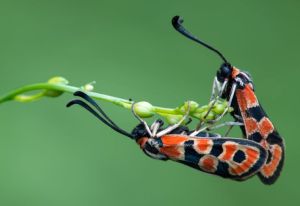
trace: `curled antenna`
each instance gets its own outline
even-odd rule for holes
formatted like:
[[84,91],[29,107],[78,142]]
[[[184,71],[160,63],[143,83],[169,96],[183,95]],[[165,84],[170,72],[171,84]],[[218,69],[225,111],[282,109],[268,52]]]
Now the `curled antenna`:
[[96,110],[100,112],[104,117],[107,121],[111,123],[111,125],[113,125],[117,127],[118,127],[106,114],[96,102],[89,96],[83,92],[79,91],[76,91],[74,94],[74,96],[78,96],[84,99],[96,108]]
[[175,29],[180,33],[190,39],[196,42],[213,51],[219,55],[222,59],[225,62],[223,63],[229,64],[229,63],[226,59],[222,54],[221,52],[204,42],[200,40],[200,39],[193,35],[188,31],[186,30],[182,24],[185,21],[179,16],[174,16],[172,20],[172,24]]
[[65,106],[69,107],[76,104],[82,107],[91,113],[97,118],[112,129],[119,133],[124,135],[133,139],[135,137],[129,133],[122,129],[113,122],[105,113],[95,101],[87,95],[84,93],[79,91],[74,93],[75,96],[79,96],[84,99],[96,108],[96,110],[100,113],[98,113],[94,110],[87,104],[81,100],[77,99],[71,101]]

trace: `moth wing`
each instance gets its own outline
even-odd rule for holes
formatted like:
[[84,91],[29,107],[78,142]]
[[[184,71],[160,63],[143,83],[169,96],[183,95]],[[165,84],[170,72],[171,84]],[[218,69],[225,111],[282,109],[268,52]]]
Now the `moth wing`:
[[172,160],[179,162],[199,170],[226,178],[229,178],[237,180],[243,180],[257,173],[266,162],[267,154],[266,150],[256,142],[247,139],[227,138],[210,138],[206,137],[200,138],[191,137],[183,135],[166,135],[160,138],[161,143],[158,151]]
[[237,99],[240,110],[244,120],[244,127],[242,127],[248,139],[255,141],[261,144],[268,152],[268,158],[266,164],[262,168],[258,175],[262,182],[266,184],[273,184],[277,180],[280,175],[281,171],[283,167],[285,155],[285,147],[283,138],[278,133],[259,102],[253,90],[249,87],[245,87],[245,89],[237,91]]
[[[268,184],[269,185],[274,183],[278,178],[279,177],[283,167],[284,163],[285,153],[285,148],[283,140],[281,143],[279,143],[269,144],[268,147],[267,152],[268,150],[268,156],[267,161],[262,168],[258,174],[259,177],[264,184]],[[274,139],[278,139],[277,135],[279,136],[277,132],[275,130],[273,133],[268,136],[272,137]]]

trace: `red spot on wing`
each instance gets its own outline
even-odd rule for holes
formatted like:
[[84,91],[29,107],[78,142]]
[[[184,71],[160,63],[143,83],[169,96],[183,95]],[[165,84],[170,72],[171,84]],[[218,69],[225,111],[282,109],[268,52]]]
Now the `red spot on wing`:
[[188,138],[187,136],[177,135],[164,135],[166,136],[162,136],[161,138],[163,145],[160,149],[160,152],[165,155],[172,159],[181,159],[184,154],[183,153],[181,150],[183,146],[182,145]]
[[262,175],[266,177],[271,177],[277,169],[277,168],[282,157],[282,148],[278,145],[277,144],[270,146],[273,148],[270,148],[271,156],[272,156],[270,162],[264,165],[261,171]]
[[204,153],[211,149],[212,143],[213,142],[209,139],[200,139],[196,141],[196,146],[199,151]]
[[243,91],[241,89],[237,89],[236,91],[236,95],[239,107],[242,113],[243,113],[248,109],[247,104],[247,102],[244,95]]
[[162,136],[161,138],[163,145],[175,145],[180,144],[189,139],[188,138],[187,136],[179,135],[164,135],[166,136]]
[[249,84],[248,84],[242,89],[237,89],[236,94],[236,95],[240,110],[243,112],[244,112],[249,108],[259,105],[256,97],[254,92]]
[[265,117],[260,121],[259,126],[259,128],[260,132],[263,137],[267,137],[274,129],[274,127],[271,121],[266,117]]
[[248,171],[259,159],[259,151],[256,150],[252,148],[246,148],[245,150],[244,148],[245,157],[246,157],[244,161],[243,162],[234,164],[235,165],[231,168],[230,169],[230,173],[237,175],[241,175]]
[[182,154],[181,153],[176,146],[164,146],[160,148],[160,153],[161,153],[167,156],[171,159],[179,159]]
[[233,142],[228,142],[230,143],[224,143],[223,146],[223,152],[220,156],[220,159],[224,161],[227,161],[232,159],[233,155],[237,152],[237,148],[238,148],[237,144]]
[[250,108],[254,106],[258,105],[257,97],[256,96],[252,88],[248,83],[243,90],[243,94],[247,101],[247,105],[249,109]]
[[211,155],[206,155],[202,157],[199,162],[199,167],[203,170],[208,172],[213,173],[217,170],[218,162],[217,158]]
[[[242,146],[234,142],[227,142],[223,144],[223,151],[219,158],[222,161],[228,162],[230,166],[229,171],[232,175],[236,175],[238,176],[242,175],[251,169],[255,163],[259,160],[259,151],[249,146]],[[240,151],[244,153],[245,157],[245,159],[241,162],[235,162],[233,158],[236,153],[236,152]]]
[[259,158],[260,152],[257,150],[250,148],[248,148],[245,150],[246,156],[249,160],[257,160]]
[[209,170],[210,171],[214,169],[214,160],[211,158],[206,158],[202,163],[204,164],[201,166],[205,168],[205,170]]
[[260,152],[256,150],[251,148],[247,148],[245,151],[246,156],[246,160],[243,162],[242,163],[247,169],[247,170],[251,167],[259,160],[260,156]]
[[245,128],[247,133],[248,134],[252,134],[257,131],[258,127],[257,122],[255,119],[251,118],[248,118],[244,119]]

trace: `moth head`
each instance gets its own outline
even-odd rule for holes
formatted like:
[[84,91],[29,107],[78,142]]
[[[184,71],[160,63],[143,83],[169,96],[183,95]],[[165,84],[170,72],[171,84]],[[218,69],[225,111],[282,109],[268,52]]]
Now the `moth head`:
[[228,63],[223,63],[220,67],[218,71],[217,72],[217,78],[219,82],[224,82],[225,79],[229,79],[231,77],[232,71],[233,70],[231,65]]
[[149,138],[150,136],[147,131],[143,123],[138,124],[136,127],[135,126],[131,133],[132,136],[135,141],[140,141],[138,140],[145,137]]

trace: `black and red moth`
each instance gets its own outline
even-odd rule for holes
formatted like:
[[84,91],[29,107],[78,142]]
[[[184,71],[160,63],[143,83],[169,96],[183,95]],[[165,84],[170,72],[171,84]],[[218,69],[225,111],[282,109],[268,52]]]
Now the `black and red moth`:
[[[72,100],[66,105],[69,107],[76,104],[81,106],[90,112],[105,124],[114,130],[136,141],[145,154],[155,159],[164,160],[172,160],[197,169],[204,172],[239,181],[245,180],[251,177],[261,170],[267,159],[267,151],[258,143],[251,140],[226,137],[220,137],[219,135],[205,132],[201,132],[194,136],[188,135],[191,133],[187,127],[176,124],[163,129],[163,121],[159,120],[155,121],[149,128],[144,121],[138,125],[129,133],[117,126],[104,112],[96,102],[83,92],[78,91],[73,94],[82,98],[88,103],[78,99]],[[182,120],[186,118],[186,114]],[[95,108],[94,110],[91,106]]]
[[[175,29],[185,36],[197,42],[218,54],[224,62],[218,71],[214,81],[212,99],[214,103],[220,98],[228,99],[229,105],[234,108],[232,115],[239,124],[246,139],[225,137],[215,134],[204,132],[202,126],[203,121],[199,123],[196,129],[190,132],[187,127],[179,125],[187,116],[186,114],[181,121],[164,129],[162,120],[155,121],[150,127],[133,112],[135,116],[142,122],[129,133],[117,126],[89,96],[82,92],[78,91],[74,95],[83,98],[96,109],[96,110],[80,99],[72,100],[67,106],[78,104],[87,110],[112,129],[136,141],[145,154],[155,159],[166,160],[172,160],[197,169],[201,171],[222,177],[240,181],[245,180],[257,174],[264,184],[273,184],[277,179],[282,169],[284,160],[284,144],[283,140],[276,130],[259,103],[254,92],[253,83],[250,75],[237,69],[230,64],[220,52],[191,34],[182,25],[183,20],[177,15],[172,19],[172,23]],[[228,111],[225,111],[216,121],[217,121]],[[211,109],[214,105],[215,104],[211,104]]]
[[[283,166],[285,150],[284,141],[277,131],[260,104],[254,92],[253,81],[248,73],[240,70],[230,64],[222,54],[216,49],[200,40],[185,29],[182,25],[183,21],[179,16],[175,16],[172,21],[174,28],[182,34],[192,40],[193,40],[218,54],[223,61],[223,63],[218,71],[214,81],[213,94],[218,93],[214,98],[224,98],[228,100],[229,106],[233,106],[234,110],[231,114],[236,120],[242,122],[244,126],[240,126],[243,133],[248,140],[252,140],[258,143],[267,150],[267,160],[260,170],[258,175],[262,182],[266,184],[273,184],[279,176]],[[193,133],[197,135],[197,131]]]

